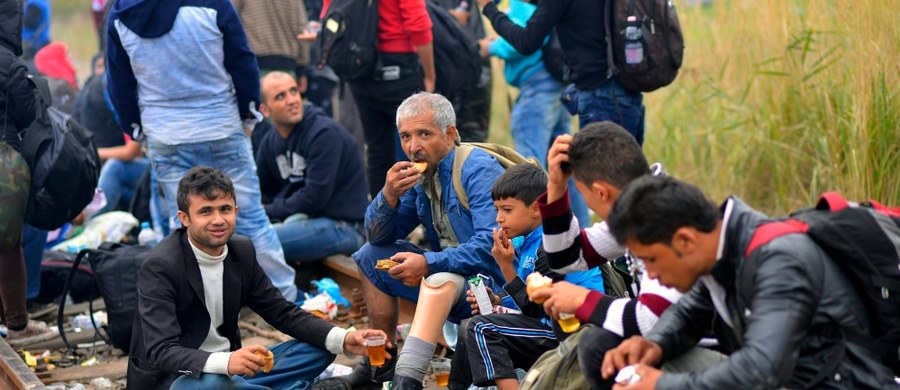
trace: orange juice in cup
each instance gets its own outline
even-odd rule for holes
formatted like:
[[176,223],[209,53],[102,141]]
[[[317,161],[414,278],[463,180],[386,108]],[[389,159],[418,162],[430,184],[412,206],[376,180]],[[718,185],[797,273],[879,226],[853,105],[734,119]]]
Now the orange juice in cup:
[[371,366],[380,367],[384,364],[385,358],[385,346],[386,338],[383,336],[367,336],[365,339],[368,356]]

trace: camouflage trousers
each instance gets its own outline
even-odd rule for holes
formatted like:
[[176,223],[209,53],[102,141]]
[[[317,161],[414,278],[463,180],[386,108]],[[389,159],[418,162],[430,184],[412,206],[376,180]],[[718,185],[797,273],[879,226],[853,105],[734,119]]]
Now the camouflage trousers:
[[25,212],[31,184],[31,172],[22,155],[0,139],[0,310],[7,326],[15,327],[28,322],[25,300],[26,279],[25,274],[24,259],[22,253],[22,235]]

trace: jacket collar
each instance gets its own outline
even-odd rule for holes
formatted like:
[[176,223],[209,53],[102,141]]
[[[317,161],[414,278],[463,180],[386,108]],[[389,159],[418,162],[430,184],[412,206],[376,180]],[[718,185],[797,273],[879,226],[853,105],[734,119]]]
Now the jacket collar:
[[[716,281],[728,290],[733,287],[737,269],[739,269],[743,258],[743,250],[749,242],[757,225],[767,218],[766,216],[751,208],[737,196],[731,196],[724,201],[720,208],[723,218],[723,231],[720,237],[719,257],[711,272]],[[730,207],[730,213],[726,213]]]
[[[229,252],[223,263],[223,317],[226,319],[225,324],[229,323],[228,318],[237,318],[237,312],[240,308],[241,280],[240,271],[236,261],[235,252],[229,241]],[[176,231],[180,234],[183,259],[188,281],[197,298],[202,302],[205,302],[204,288],[201,274],[198,262],[189,243],[186,229],[182,227]]]

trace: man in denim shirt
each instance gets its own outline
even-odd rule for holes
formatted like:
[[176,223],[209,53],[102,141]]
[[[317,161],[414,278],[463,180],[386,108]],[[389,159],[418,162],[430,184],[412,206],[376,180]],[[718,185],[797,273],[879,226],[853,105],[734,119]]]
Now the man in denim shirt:
[[[365,219],[368,243],[353,255],[364,277],[362,281],[372,328],[385,330],[392,344],[398,315],[398,297],[416,302],[419,296],[419,285],[423,278],[434,284],[448,281],[457,284],[458,298],[449,311],[449,320],[456,322],[471,315],[469,305],[464,299],[466,278],[480,273],[489,277],[497,286],[490,286],[497,291],[505,281],[499,267],[492,257],[492,229],[496,227],[494,206],[491,196],[491,185],[504,172],[501,166],[493,157],[476,148],[465,161],[461,175],[470,210],[461,205],[452,184],[452,167],[458,140],[455,115],[451,103],[441,95],[422,92],[407,98],[397,109],[397,124],[402,147],[407,156],[416,163],[427,162],[427,168],[420,172],[411,161],[396,162],[388,171],[385,185],[368,207]],[[374,371],[365,358],[347,379],[355,386],[382,382],[393,377],[394,361]],[[408,234],[420,224],[424,225],[432,251],[425,251],[405,240]],[[403,350],[434,350],[435,344],[413,337],[408,337]],[[400,263],[387,271],[375,270],[376,261],[388,258]],[[398,376],[405,369],[397,365]],[[388,350],[395,357],[396,350]]]

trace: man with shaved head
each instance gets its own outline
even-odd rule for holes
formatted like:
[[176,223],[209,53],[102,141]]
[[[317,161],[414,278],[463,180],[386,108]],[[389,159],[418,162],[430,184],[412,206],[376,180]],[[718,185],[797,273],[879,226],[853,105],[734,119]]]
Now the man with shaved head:
[[302,101],[298,85],[295,79],[287,73],[276,71],[268,73],[261,81],[261,112],[271,121],[275,131],[268,132],[261,141],[256,158],[264,207],[269,218],[276,222],[275,229],[288,261],[313,261],[338,253],[351,254],[365,243],[362,223],[367,203],[367,189],[365,171],[355,140],[349,132],[314,105]]

